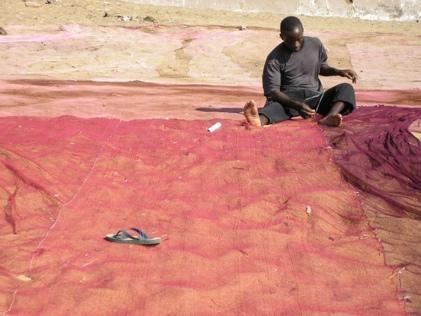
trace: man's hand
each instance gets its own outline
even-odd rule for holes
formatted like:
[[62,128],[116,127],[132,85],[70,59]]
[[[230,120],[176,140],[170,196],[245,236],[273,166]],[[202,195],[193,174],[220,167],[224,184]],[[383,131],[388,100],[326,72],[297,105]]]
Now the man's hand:
[[307,119],[315,116],[315,110],[313,109],[308,105],[304,103],[300,103],[297,105],[299,105],[297,109],[300,115],[305,119]]
[[358,79],[358,76],[356,72],[350,69],[345,69],[343,70],[331,67],[330,66],[326,64],[322,64],[320,70],[320,74],[324,76],[340,76],[345,77],[349,79],[354,83],[356,83]]
[[356,72],[350,69],[346,69],[344,70],[340,70],[339,75],[343,77],[345,77],[351,80],[355,84],[357,82],[358,76]]
[[310,118],[315,116],[315,110],[311,108],[307,103],[301,102],[297,100],[291,99],[285,94],[280,91],[276,90],[271,92],[271,97],[272,99],[289,108],[294,109],[299,112],[300,116],[306,119]]

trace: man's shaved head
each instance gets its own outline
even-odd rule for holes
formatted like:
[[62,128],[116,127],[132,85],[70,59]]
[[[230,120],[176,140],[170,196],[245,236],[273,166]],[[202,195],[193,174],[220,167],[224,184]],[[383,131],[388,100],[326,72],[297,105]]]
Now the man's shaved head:
[[291,51],[296,52],[300,51],[303,46],[304,40],[303,32],[304,32],[303,26],[301,22],[298,18],[293,16],[289,16],[282,20],[280,25],[281,33],[280,35],[283,41],[283,45]]
[[305,31],[301,22],[297,17],[293,16],[288,16],[281,21],[280,28],[281,33],[284,34],[291,32],[295,32],[297,29],[302,32]]

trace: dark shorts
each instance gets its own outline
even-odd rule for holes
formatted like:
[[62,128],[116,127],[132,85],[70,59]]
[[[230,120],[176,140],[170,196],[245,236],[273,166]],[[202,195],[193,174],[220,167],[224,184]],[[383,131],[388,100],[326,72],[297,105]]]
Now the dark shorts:
[[[310,90],[303,90],[303,89],[285,92],[283,92],[291,98],[298,101],[304,102],[314,109],[317,109],[317,113],[324,115],[328,114],[332,107],[336,102],[341,101],[345,103],[345,107],[341,114],[346,115],[350,114],[356,107],[355,94],[353,86],[347,83],[342,83],[331,88],[325,91],[323,94],[319,92]],[[284,106],[278,102],[268,99],[264,107],[259,110],[259,114],[268,118],[270,124],[277,123],[300,115],[297,110]]]

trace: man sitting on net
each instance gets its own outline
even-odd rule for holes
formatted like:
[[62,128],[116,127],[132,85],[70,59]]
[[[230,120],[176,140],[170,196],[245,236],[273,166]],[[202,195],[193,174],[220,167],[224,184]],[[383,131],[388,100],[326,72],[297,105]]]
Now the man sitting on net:
[[356,84],[357,74],[351,69],[342,70],[331,67],[327,64],[327,56],[325,48],[318,38],[305,36],[303,25],[297,17],[290,16],[282,20],[280,28],[282,41],[267,57],[262,77],[264,93],[267,99],[265,106],[259,110],[253,100],[246,103],[244,111],[247,122],[253,126],[262,126],[287,120],[293,117],[300,116],[306,119],[314,116],[317,112],[321,117],[318,123],[329,126],[339,126],[342,122],[342,116],[350,113],[356,108],[355,93],[352,84],[342,83],[324,91],[318,75],[327,76],[341,76],[349,79]]

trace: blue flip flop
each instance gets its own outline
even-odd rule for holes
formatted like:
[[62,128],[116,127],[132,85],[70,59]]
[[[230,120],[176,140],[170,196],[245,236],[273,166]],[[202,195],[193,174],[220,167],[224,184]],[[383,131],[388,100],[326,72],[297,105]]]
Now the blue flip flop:
[[129,232],[130,231],[133,231],[137,233],[137,235],[133,235],[128,232],[128,230],[121,230],[116,233],[117,234],[110,234],[106,235],[104,239],[111,242],[124,243],[132,244],[149,245],[156,245],[160,243],[161,242],[161,238],[160,237],[150,238],[142,231],[140,229],[134,228],[130,228]]

